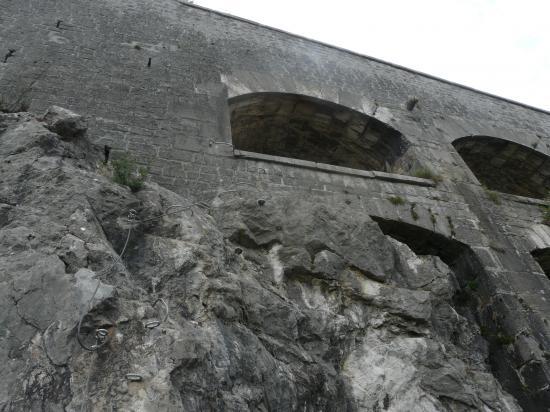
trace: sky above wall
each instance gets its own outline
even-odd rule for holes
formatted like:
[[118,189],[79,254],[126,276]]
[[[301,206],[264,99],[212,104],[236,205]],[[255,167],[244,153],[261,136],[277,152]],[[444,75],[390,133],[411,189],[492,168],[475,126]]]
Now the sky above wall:
[[481,90],[550,111],[550,0],[541,0],[333,0],[329,1],[293,0],[263,1],[255,0],[196,0],[195,4],[221,11],[404,66]]

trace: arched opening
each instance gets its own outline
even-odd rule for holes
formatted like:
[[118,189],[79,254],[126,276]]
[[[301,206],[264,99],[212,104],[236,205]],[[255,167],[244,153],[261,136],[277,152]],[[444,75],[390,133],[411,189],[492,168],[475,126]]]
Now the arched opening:
[[434,255],[440,257],[449,267],[456,267],[460,259],[471,253],[470,248],[464,243],[418,226],[400,221],[371,216],[374,221],[377,222],[383,233],[399,241],[408,245],[416,254],[423,255]]
[[372,117],[340,105],[314,98],[301,95],[280,93],[255,93],[235,97],[229,101],[232,136],[234,148],[239,150],[283,157],[292,158],[350,168],[391,172],[398,159],[404,154],[408,146],[401,133]]
[[454,140],[453,145],[468,166],[483,185],[490,189],[521,196],[536,198],[545,198],[550,188],[550,158],[532,148],[502,139],[488,136],[469,136]]
[[[512,306],[501,298],[494,298],[495,290],[483,265],[480,260],[469,246],[461,242],[415,225],[395,220],[372,216],[373,220],[377,222],[383,233],[405,244],[418,255],[429,255],[438,256],[452,271],[459,285],[451,303],[454,310],[471,323],[477,323],[480,334],[488,344],[488,360],[493,372],[505,389],[514,396],[526,410],[538,410],[543,405],[547,404],[546,393],[531,394],[518,378],[517,371],[513,368],[518,356],[508,350],[506,344],[517,331],[508,320],[517,316],[517,306]],[[531,375],[522,377],[527,381],[533,380],[538,385],[543,385],[545,381],[538,364],[537,370],[525,372]],[[437,317],[438,307],[433,307]]]
[[550,246],[549,248],[545,248],[535,249],[531,251],[531,254],[535,259],[540,266],[544,273],[550,278]]

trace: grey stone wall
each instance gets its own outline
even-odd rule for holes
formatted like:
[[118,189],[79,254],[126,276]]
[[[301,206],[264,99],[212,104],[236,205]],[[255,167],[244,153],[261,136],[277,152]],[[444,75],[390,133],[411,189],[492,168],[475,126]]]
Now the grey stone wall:
[[[418,226],[466,244],[482,263],[487,275],[486,283],[496,310],[508,314],[507,335],[525,338],[513,348],[514,370],[536,399],[548,398],[550,335],[548,322],[550,282],[530,253],[535,248],[550,247],[550,230],[542,224],[541,201],[501,194],[497,203],[486,193],[450,142],[467,135],[493,136],[530,146],[548,156],[550,141],[550,114],[286,33],[171,0],[0,0],[0,95],[3,104],[13,108],[28,104],[37,114],[53,103],[90,116],[89,136],[96,144],[130,152],[141,162],[150,166],[152,179],[176,191],[210,199],[219,188],[253,186],[259,188],[314,195],[327,202],[346,200],[369,215]],[[380,174],[351,173],[289,161],[233,155],[227,99],[245,93],[264,92],[298,93],[340,104],[372,116],[401,132],[412,146],[415,161],[443,177],[439,185],[417,179]],[[411,112],[404,107],[409,96],[416,96],[420,101]],[[401,196],[405,204],[395,206],[387,199]],[[526,364],[537,366],[532,370],[521,369]]]
[[[28,102],[32,110],[40,111],[54,102],[91,116],[93,137],[96,142],[131,151],[151,164],[155,180],[184,190],[191,182],[205,188],[222,180],[237,181],[245,174],[248,180],[258,180],[257,176],[246,169],[244,162],[234,160],[230,151],[209,141],[231,142],[227,111],[227,97],[247,92],[268,91],[299,93],[329,100],[371,114],[376,108],[376,116],[404,133],[409,141],[418,147],[418,158],[435,169],[460,180],[465,179],[464,165],[448,142],[464,135],[478,134],[518,140],[526,144],[540,142],[537,149],[546,153],[550,120],[547,114],[390,66],[364,57],[173,1],[130,0],[89,2],[73,1],[3,0],[0,34],[4,54],[10,49],[16,50],[0,67],[0,86],[4,100]],[[419,104],[412,114],[403,107],[409,96],[418,96]]]

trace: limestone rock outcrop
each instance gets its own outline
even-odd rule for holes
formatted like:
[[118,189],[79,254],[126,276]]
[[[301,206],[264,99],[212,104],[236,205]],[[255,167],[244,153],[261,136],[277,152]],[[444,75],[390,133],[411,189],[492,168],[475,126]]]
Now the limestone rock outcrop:
[[69,110],[54,105],[49,107],[42,119],[45,123],[45,126],[50,130],[56,133],[64,139],[73,139],[71,138],[82,136],[88,128],[84,117]]
[[84,139],[81,125],[68,141],[65,132],[26,113],[0,114],[0,361],[0,410],[235,411],[520,411],[515,399],[503,391],[487,363],[488,347],[476,322],[456,299],[459,286],[455,274],[439,257],[415,254],[407,245],[385,235],[369,215],[344,203],[292,197],[292,193],[262,192],[251,186],[238,186],[213,193],[208,203],[185,198],[150,182],[137,194],[115,183],[101,171],[101,154]]

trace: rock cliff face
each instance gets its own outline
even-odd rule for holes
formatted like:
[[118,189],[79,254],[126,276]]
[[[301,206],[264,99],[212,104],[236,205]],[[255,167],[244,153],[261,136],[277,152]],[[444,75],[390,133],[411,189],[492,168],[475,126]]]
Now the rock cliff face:
[[81,118],[59,110],[39,121],[29,113],[0,114],[0,294],[0,363],[0,410],[250,411],[471,411],[520,411],[515,399],[503,391],[488,365],[489,350],[465,293],[463,275],[434,255],[418,255],[405,244],[383,233],[383,224],[351,204],[296,197],[282,192],[261,192],[250,186],[239,186],[212,193],[208,204],[181,197],[153,183],[135,194],[98,172],[102,155],[86,142]]

